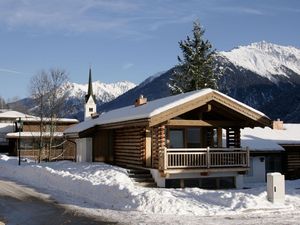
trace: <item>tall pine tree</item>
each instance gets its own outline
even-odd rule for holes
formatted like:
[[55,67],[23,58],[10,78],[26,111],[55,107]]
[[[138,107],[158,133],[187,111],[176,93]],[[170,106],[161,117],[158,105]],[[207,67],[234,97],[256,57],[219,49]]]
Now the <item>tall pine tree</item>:
[[217,77],[214,73],[213,69],[214,63],[214,57],[215,51],[212,47],[211,43],[203,38],[205,30],[200,27],[200,22],[196,21],[193,25],[193,37],[191,38],[187,35],[187,39],[179,42],[180,49],[182,50],[182,58],[178,56],[179,65],[177,67],[172,77],[170,85],[172,94],[177,94],[200,89],[204,88],[208,88],[217,89]]

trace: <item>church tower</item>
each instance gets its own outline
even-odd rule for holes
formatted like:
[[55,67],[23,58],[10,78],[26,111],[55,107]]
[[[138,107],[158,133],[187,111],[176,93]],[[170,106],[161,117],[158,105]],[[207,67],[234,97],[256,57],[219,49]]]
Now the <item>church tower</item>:
[[93,93],[92,82],[91,71],[91,67],[89,70],[89,75],[88,92],[86,96],[85,94],[85,106],[84,104],[85,111],[84,116],[84,120],[90,119],[92,116],[92,114],[96,113],[96,99],[94,94]]

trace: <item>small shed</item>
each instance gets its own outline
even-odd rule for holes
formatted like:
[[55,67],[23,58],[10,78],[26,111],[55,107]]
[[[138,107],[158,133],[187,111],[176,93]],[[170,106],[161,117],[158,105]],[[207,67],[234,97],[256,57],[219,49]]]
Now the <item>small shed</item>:
[[[252,168],[255,170],[260,172],[262,176],[258,179],[253,179],[256,181],[266,181],[266,173],[273,172],[279,172],[284,174],[287,179],[300,179],[300,124],[286,124],[281,121],[273,121],[273,129],[269,127],[263,128],[256,128],[252,129],[248,128],[242,129],[241,132],[242,145],[247,146],[251,149],[250,159],[251,163],[256,162]],[[256,171],[251,171],[249,174],[254,174],[252,173]],[[251,176],[247,179],[251,180]],[[264,169],[264,173],[261,172]]]

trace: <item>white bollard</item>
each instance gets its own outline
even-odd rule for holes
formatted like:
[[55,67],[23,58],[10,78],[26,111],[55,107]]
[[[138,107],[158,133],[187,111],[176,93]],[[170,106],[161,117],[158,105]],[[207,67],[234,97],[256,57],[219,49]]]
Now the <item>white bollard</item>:
[[282,175],[279,173],[268,173],[267,176],[267,198],[270,202],[277,203],[284,203],[285,199],[285,184],[284,175]]

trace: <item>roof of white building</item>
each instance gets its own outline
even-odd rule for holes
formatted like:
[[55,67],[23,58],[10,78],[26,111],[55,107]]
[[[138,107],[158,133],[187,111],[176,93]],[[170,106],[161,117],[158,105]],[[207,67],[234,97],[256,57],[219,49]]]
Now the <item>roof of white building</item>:
[[[53,121],[55,122],[70,123],[77,123],[78,121],[77,119],[63,118],[54,118]],[[38,117],[34,117],[30,118],[22,118],[22,121],[25,122],[39,122],[40,120],[40,118]],[[51,118],[43,118],[43,121],[46,122],[50,122],[51,120]]]
[[22,113],[17,111],[10,110],[8,111],[7,111],[0,113],[0,118],[5,118],[3,119],[7,118],[12,119],[23,118],[21,119],[26,118],[34,118],[34,116]]
[[[37,117],[32,115],[26,114],[17,111],[9,110],[11,111],[7,111],[0,113],[0,119],[9,119],[16,120],[20,118],[24,123],[24,121],[33,122],[38,122],[40,121],[40,117]],[[78,123],[78,121],[77,119],[61,118],[55,118],[54,120],[55,122],[70,123]],[[52,119],[48,118],[43,118],[44,121],[49,121]]]
[[244,147],[248,146],[251,150],[260,151],[276,150],[281,151],[285,149],[280,145],[300,145],[300,124],[284,124],[284,129],[282,130],[272,129],[268,127],[262,128],[257,127],[252,129],[250,128],[245,128],[241,130],[241,145]]
[[189,92],[182,94],[167,97],[148,102],[146,104],[136,107],[132,105],[114,110],[101,114],[98,118],[94,119],[90,119],[82,122],[76,125],[70,127],[66,129],[64,133],[78,133],[97,125],[101,125],[120,122],[141,119],[147,119],[173,108],[193,100],[210,93],[216,93],[234,102],[239,105],[248,109],[258,114],[263,117],[268,118],[266,115],[261,112],[226,95],[214,90],[209,88],[205,89]]
[[[41,133],[39,132],[12,132],[14,133],[10,133],[6,134],[6,138],[19,138],[19,137],[23,138],[28,137],[26,138],[40,137]],[[42,136],[45,137],[51,137],[49,136],[58,137],[63,137],[63,133],[61,132],[54,132],[52,136],[50,133],[51,132],[42,132]]]

